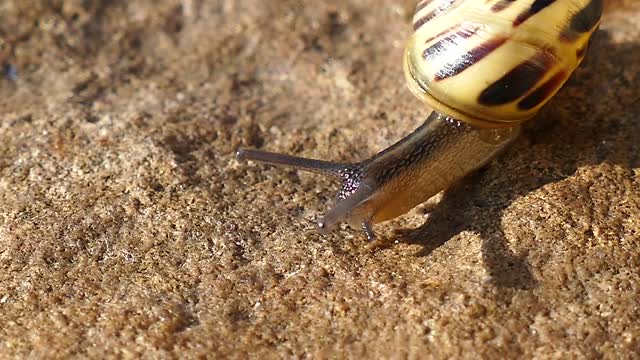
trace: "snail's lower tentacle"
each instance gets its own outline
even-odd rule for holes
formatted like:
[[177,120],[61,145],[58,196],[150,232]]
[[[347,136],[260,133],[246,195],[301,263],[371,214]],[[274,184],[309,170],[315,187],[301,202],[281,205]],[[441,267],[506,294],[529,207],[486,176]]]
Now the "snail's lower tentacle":
[[366,236],[368,241],[371,242],[375,241],[377,237],[376,236],[375,232],[373,231],[372,224],[371,220],[366,220],[362,222],[362,228]]
[[334,207],[328,211],[322,219],[317,222],[318,231],[322,233],[326,233],[332,229],[336,224],[346,219],[350,219],[354,222],[354,217],[360,217],[364,215],[369,218],[370,214],[354,214],[353,211],[360,205],[367,201],[371,196],[375,190],[375,189],[370,186],[361,183],[356,191],[344,199],[338,201]]

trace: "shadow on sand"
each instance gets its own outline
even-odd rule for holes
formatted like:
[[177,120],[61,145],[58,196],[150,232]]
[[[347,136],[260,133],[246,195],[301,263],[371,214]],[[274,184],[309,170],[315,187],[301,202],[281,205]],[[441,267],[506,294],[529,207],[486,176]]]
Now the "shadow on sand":
[[[606,32],[601,30],[595,34],[588,57],[561,91],[525,130],[521,137],[492,164],[469,176],[446,192],[441,202],[430,212],[425,224],[415,229],[400,229],[397,236],[398,241],[423,246],[417,256],[425,256],[462,231],[473,231],[483,239],[482,256],[494,284],[500,287],[516,289],[530,289],[536,287],[536,281],[530,270],[526,259],[519,258],[510,250],[501,226],[502,213],[514,200],[550,183],[554,183],[572,175],[579,167],[607,162],[630,168],[640,167],[640,95],[634,85],[640,83],[640,45],[613,44]],[[517,170],[509,170],[508,164],[521,164]]]

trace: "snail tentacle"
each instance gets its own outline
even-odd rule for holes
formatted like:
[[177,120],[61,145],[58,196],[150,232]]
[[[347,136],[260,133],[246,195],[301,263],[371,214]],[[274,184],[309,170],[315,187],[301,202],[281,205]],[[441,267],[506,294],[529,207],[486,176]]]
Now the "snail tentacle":
[[341,172],[350,167],[350,164],[326,161],[294,156],[252,149],[239,148],[235,153],[237,160],[249,160],[274,165],[289,167],[334,177],[340,177]]

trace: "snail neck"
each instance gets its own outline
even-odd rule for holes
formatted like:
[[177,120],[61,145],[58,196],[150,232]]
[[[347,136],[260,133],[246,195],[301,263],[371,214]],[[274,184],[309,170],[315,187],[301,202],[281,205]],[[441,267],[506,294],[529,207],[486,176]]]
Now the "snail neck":
[[[516,138],[519,133],[520,125],[516,125],[500,128],[482,128],[470,125],[453,117],[447,116],[437,111],[433,111],[425,121],[425,122],[408,135],[363,163],[364,166],[385,167],[387,173],[393,173],[394,169],[408,170],[412,167],[424,165],[421,161],[427,158],[431,161],[436,161],[437,156],[451,156],[445,151],[449,148],[456,151],[452,154],[457,157],[465,153],[476,150],[483,154],[488,151],[487,157],[491,158],[496,148],[502,148]],[[481,162],[481,164],[475,163],[476,167],[482,166],[486,161]],[[470,157],[475,161],[477,156]]]
[[420,127],[393,145],[360,164],[360,184],[372,189],[370,197],[360,205],[362,213],[371,218],[374,223],[391,219],[408,211],[450,186],[471,172],[484,165],[518,136],[520,125],[497,129],[485,129],[474,127],[450,117],[434,111]]
[[403,138],[387,148],[381,151],[365,162],[369,164],[378,163],[395,164],[391,167],[399,167],[403,165],[411,165],[419,157],[426,154],[428,149],[432,147],[436,143],[438,139],[442,139],[471,129],[471,127],[465,123],[454,118],[446,116],[437,111],[432,111],[428,118],[417,128],[412,132]]

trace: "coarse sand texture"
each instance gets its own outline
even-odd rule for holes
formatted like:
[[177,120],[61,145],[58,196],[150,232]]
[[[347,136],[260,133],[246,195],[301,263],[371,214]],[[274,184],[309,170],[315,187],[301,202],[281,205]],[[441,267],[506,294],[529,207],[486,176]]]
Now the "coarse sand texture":
[[407,88],[402,70],[403,49],[410,34],[414,0],[280,1],[240,0],[4,0],[0,2],[0,335],[0,358],[83,358],[426,359],[477,358],[640,359],[640,0],[606,0],[603,21],[580,68],[512,145],[489,164],[431,201],[394,220],[376,225],[379,241],[370,246],[359,230],[344,225],[324,236],[317,233],[314,222],[334,203],[337,181],[298,171],[236,161],[234,152],[239,146],[346,163],[366,159],[414,130],[430,112]]

